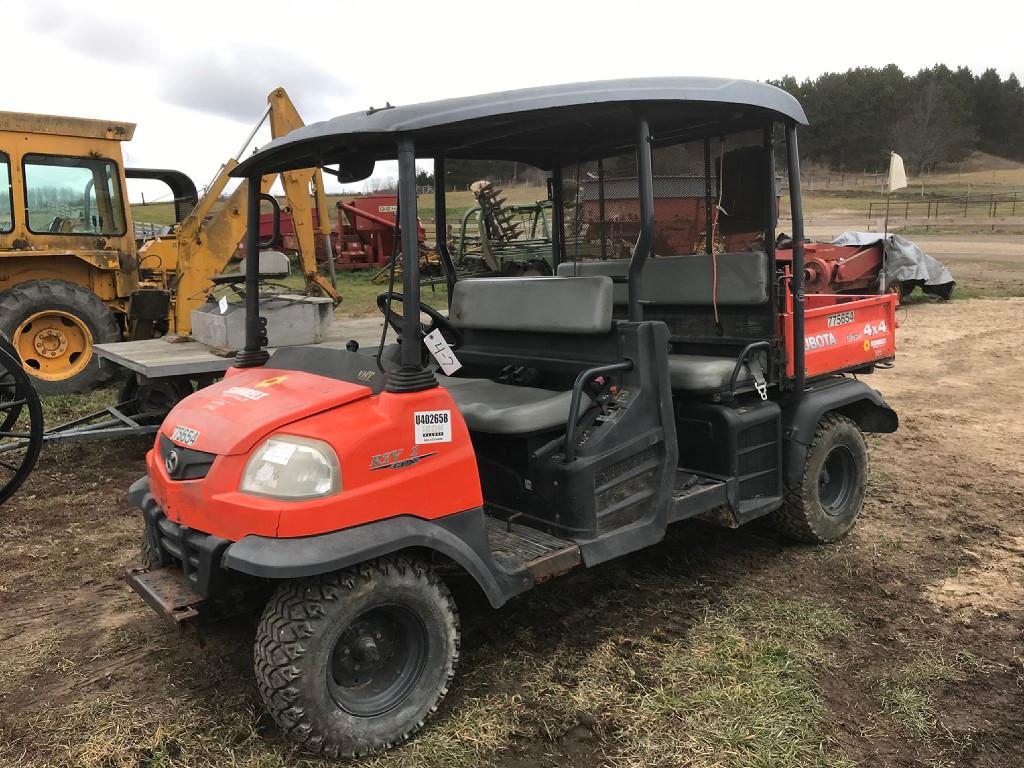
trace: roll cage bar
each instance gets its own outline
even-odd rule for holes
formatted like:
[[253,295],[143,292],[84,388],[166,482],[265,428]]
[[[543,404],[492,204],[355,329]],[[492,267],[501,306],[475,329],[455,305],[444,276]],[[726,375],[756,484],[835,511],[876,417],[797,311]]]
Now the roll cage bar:
[[[318,166],[338,161],[340,179],[348,161],[368,177],[377,156],[398,157],[399,230],[412,233],[417,230],[416,157],[418,138],[435,161],[435,179],[443,179],[446,157],[473,157],[469,132],[481,148],[482,159],[515,157],[509,137],[517,137],[522,160],[550,168],[553,180],[552,261],[561,262],[565,243],[561,160],[599,159],[607,150],[631,148],[636,155],[641,226],[628,269],[628,315],[631,322],[644,319],[638,288],[647,261],[651,258],[655,224],[651,143],[703,139],[737,130],[761,127],[768,182],[764,191],[767,221],[766,246],[773,317],[778,309],[774,235],[775,199],[774,135],[779,122],[784,128],[793,234],[791,291],[793,298],[793,339],[804,339],[804,234],[796,124],[807,122],[796,100],[769,85],[700,78],[655,78],[648,81],[660,96],[680,82],[676,97],[637,102],[635,80],[564,86],[568,95],[562,103],[552,103],[551,89],[539,89],[406,107],[411,116],[405,121],[393,116],[386,130],[371,131],[362,124],[395,107],[358,113],[311,126],[277,140],[238,166],[232,174],[248,177],[245,295],[246,343],[236,359],[237,367],[261,366],[268,360],[266,322],[259,312],[258,271],[260,195],[263,174],[308,166],[314,157]],[[403,295],[401,366],[389,375],[388,391],[411,392],[438,386],[433,373],[423,366],[419,319],[420,280],[418,244],[415,237],[401,238]],[[609,105],[617,107],[618,135],[606,131],[574,153],[542,145],[561,135],[572,136],[572,114],[578,111],[579,133],[588,131],[596,109]],[[805,388],[805,348],[800,342],[795,343],[792,397],[801,398]],[[730,98],[681,98],[689,82],[721,84],[718,94],[731,94]],[[447,230],[444,184],[435,184],[435,212],[438,233]],[[455,283],[454,267],[444,237],[437,244],[450,295]],[[697,123],[688,126],[684,119],[668,125],[665,117],[675,106],[685,117],[689,106],[696,105]],[[579,101],[578,88],[603,86],[607,102]],[[441,119],[448,114],[463,115],[473,112],[472,122]],[[368,150],[360,155],[350,148],[365,140]],[[631,126],[623,121],[622,106],[628,110]],[[652,138],[652,124],[665,133]],[[545,104],[540,110],[529,110],[536,102]],[[750,109],[737,112],[737,103]],[[457,130],[463,123],[473,130]],[[708,236],[705,247],[715,247]]]

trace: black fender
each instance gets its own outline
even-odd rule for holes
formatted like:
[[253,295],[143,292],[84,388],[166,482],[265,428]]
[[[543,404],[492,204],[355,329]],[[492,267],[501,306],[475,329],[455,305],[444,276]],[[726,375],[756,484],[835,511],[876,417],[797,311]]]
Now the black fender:
[[454,561],[473,577],[494,607],[499,607],[512,597],[531,588],[534,583],[533,577],[525,568],[509,571],[499,566],[492,556],[488,542],[484,512],[481,507],[430,520],[403,515],[329,533],[295,538],[276,538],[248,535],[227,547],[221,563],[224,568],[257,577],[276,580],[308,577],[335,571],[409,548],[421,548],[439,553]]
[[880,393],[859,380],[848,378],[840,378],[812,385],[799,400],[782,404],[783,460],[784,479],[787,485],[793,485],[799,482],[802,476],[808,447],[813,439],[819,421],[828,412],[835,411],[851,419],[865,432],[891,433],[897,430],[899,421],[896,413],[886,402]]

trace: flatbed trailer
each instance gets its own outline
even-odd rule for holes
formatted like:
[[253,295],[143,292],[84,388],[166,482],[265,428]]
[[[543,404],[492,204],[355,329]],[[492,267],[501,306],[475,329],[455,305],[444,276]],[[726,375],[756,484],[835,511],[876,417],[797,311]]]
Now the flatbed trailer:
[[[216,353],[199,342],[170,337],[97,345],[96,350],[102,361],[100,365],[121,368],[150,380],[165,379],[191,379],[220,378],[226,370],[235,364],[234,357]],[[336,319],[329,327],[326,340],[317,346],[327,349],[343,349],[353,339],[362,347],[369,348],[379,344],[383,321],[378,317],[350,319]]]
[[[43,428],[39,439],[42,443],[108,439],[154,434],[173,405],[197,389],[221,378],[234,363],[234,357],[216,353],[201,343],[182,337],[166,337],[96,345],[95,350],[103,368],[113,369],[111,375],[128,372],[128,380],[121,390],[117,403],[58,425]],[[353,340],[362,348],[373,348],[380,343],[383,320],[372,318],[336,320],[329,328],[326,340],[317,346],[326,350],[349,348]],[[0,443],[0,454],[23,450],[25,440],[18,438]],[[388,339],[394,341],[394,333],[389,330]]]

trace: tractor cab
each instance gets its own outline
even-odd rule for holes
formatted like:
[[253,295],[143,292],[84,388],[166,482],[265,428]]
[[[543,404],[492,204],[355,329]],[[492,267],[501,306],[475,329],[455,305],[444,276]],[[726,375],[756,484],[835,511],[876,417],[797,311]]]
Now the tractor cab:
[[[174,623],[212,618],[227,609],[265,600],[256,648],[256,671],[266,706],[277,722],[311,751],[333,755],[363,754],[396,743],[419,727],[447,690],[458,654],[457,611],[441,575],[462,570],[496,607],[548,579],[658,543],[672,523],[695,517],[733,527],[767,515],[786,536],[805,542],[836,541],[854,526],[867,490],[866,432],[894,432],[898,420],[877,391],[847,374],[870,372],[894,359],[894,296],[806,296],[797,131],[805,116],[795,98],[767,84],[702,78],[656,78],[553,86],[356,113],[295,130],[239,164],[233,173],[249,180],[245,346],[225,379],[186,398],[170,412],[147,459],[148,473],[129,492],[146,519],[142,564],[128,569],[129,584]],[[397,238],[405,268],[377,301],[399,344],[340,350],[295,347],[269,352],[258,296],[260,179],[296,168],[321,167],[344,181],[367,178],[378,160],[399,161]],[[448,250],[444,183],[434,186],[437,247],[449,287],[447,312],[420,300],[416,161],[429,158],[440,181],[449,159],[504,160],[532,165],[550,175],[552,275],[458,278]],[[787,183],[794,242],[790,258],[776,259],[777,176]]]

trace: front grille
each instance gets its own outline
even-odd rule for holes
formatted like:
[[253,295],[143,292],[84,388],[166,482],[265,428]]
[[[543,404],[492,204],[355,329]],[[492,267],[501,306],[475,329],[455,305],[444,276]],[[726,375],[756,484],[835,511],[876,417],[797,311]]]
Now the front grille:
[[200,451],[175,444],[162,433],[159,437],[159,455],[169,476],[174,480],[186,480],[201,479],[207,475],[216,457],[215,454]]

